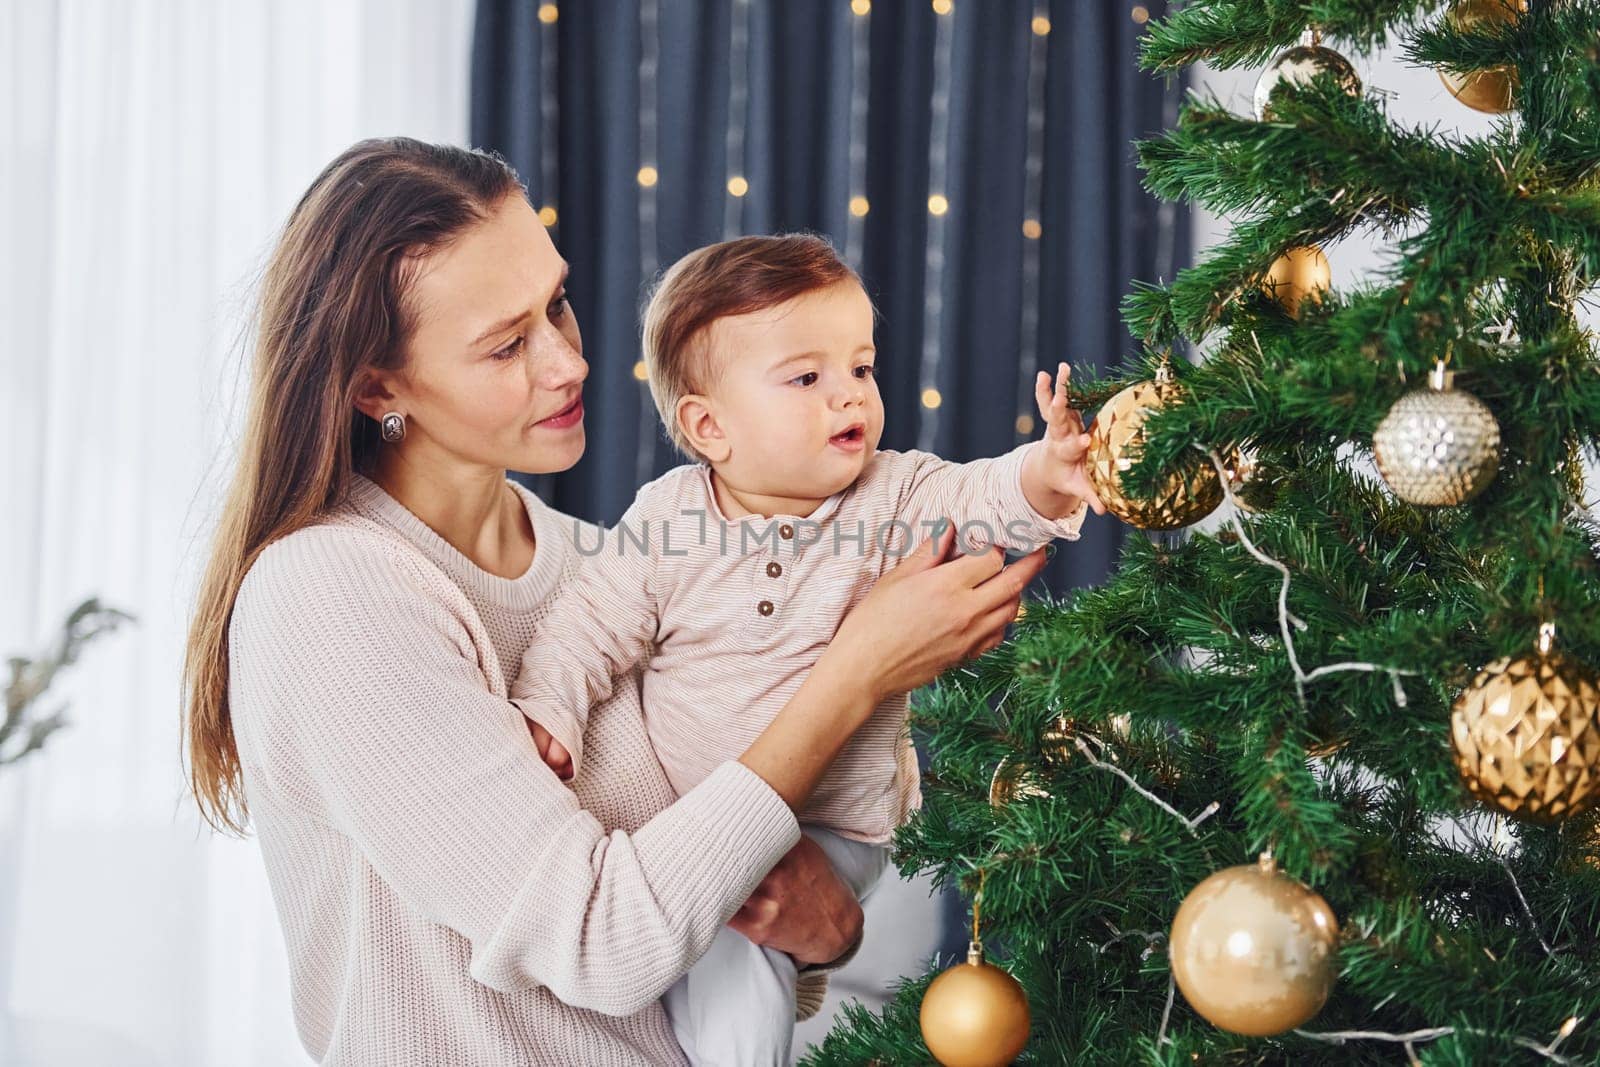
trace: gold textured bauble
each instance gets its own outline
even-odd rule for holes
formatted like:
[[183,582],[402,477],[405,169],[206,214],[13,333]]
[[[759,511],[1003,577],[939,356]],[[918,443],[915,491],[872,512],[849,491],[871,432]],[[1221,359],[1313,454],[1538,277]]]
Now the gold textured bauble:
[[1131,466],[1144,441],[1143,424],[1151,413],[1178,400],[1183,392],[1164,364],[1154,379],[1132,385],[1113,396],[1099,411],[1090,430],[1088,471],[1091,483],[1106,509],[1129,524],[1146,529],[1164,530],[1184,527],[1206,516],[1222,502],[1223,492],[1218,474],[1208,459],[1198,456],[1187,458],[1161,482],[1154,497],[1134,498],[1122,490],[1122,474]]
[[1398,399],[1374,431],[1373,442],[1374,458],[1385,481],[1398,498],[1414,504],[1440,506],[1461,504],[1477,495],[1493,480],[1498,469],[1500,437],[1499,426],[1486,405],[1469,393],[1452,388],[1453,375],[1439,366],[1432,372],[1428,388],[1414,390]]
[[1277,56],[1259,78],[1254,91],[1254,114],[1258,121],[1274,121],[1276,117],[1271,104],[1279,93],[1308,83],[1319,74],[1332,74],[1349,96],[1360,97],[1362,90],[1361,81],[1353,65],[1343,56],[1334,50],[1317,45],[1300,45],[1288,49]]
[[1309,298],[1313,303],[1320,303],[1323,296],[1331,287],[1331,265],[1322,250],[1314,245],[1292,247],[1272,263],[1262,280],[1262,288],[1280,304],[1291,317],[1298,317],[1302,302]]
[[1271,1036],[1291,1030],[1315,1016],[1326,1001],[1334,983],[1338,925],[1332,911],[1320,895],[1278,871],[1270,857],[1263,855],[1258,863],[1227,868],[1210,875],[1188,894],[1174,918],[1169,944],[1174,980],[1190,1006],[1217,1028],[1248,1036]]
[[1458,768],[1469,789],[1483,802],[1507,814],[1538,822],[1553,822],[1584,811],[1600,799],[1600,685],[1589,667],[1551,648],[1552,629],[1546,624],[1533,655],[1498,659],[1480,671],[1456,699],[1451,716],[1452,739]]
[[1027,998],[1019,983],[1009,973],[984,961],[981,945],[973,942],[966,962],[953,966],[935,978],[925,991],[920,1010],[921,1031],[928,1049],[943,1067],[1002,1067],[1015,1059],[1027,1042],[1031,1021]]
[[[1496,114],[1506,113],[1516,109],[1516,98],[1520,85],[1518,70],[1513,66],[1498,66],[1481,70],[1458,73],[1443,68],[1439,69],[1440,78],[1455,98],[1465,105],[1481,112]],[[1455,29],[1472,31],[1482,25],[1514,22],[1526,8],[1526,0],[1462,0],[1452,7],[1448,17]]]

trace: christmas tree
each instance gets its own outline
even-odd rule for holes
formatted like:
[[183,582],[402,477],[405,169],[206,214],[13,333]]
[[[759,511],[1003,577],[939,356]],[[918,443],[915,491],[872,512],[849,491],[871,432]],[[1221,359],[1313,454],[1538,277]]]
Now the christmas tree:
[[[1141,56],[1147,70],[1170,73],[1197,62],[1263,70],[1251,115],[1197,94],[1170,131],[1137,146],[1149,189],[1236,218],[1230,238],[1167,285],[1138,285],[1123,309],[1144,356],[1118,375],[1078,386],[1077,406],[1096,410],[1093,474],[1102,497],[1125,520],[1151,531],[1184,528],[1220,506],[1208,532],[1134,534],[1109,581],[1061,601],[1031,603],[1008,644],[918,696],[913,716],[932,752],[923,809],[897,840],[901,871],[927,870],[971,899],[989,970],[947,960],[905,985],[881,1015],[857,1007],[808,1062],[818,1065],[1006,1062],[1067,1063],[1600,1063],[1600,777],[1600,530],[1583,504],[1583,464],[1600,432],[1600,360],[1574,309],[1600,277],[1600,6],[1592,0],[1194,0],[1150,27]],[[1479,138],[1402,127],[1350,62],[1388,42],[1444,79],[1443,104],[1499,114]],[[1386,271],[1347,292],[1330,288],[1324,245],[1373,226],[1396,239]]]

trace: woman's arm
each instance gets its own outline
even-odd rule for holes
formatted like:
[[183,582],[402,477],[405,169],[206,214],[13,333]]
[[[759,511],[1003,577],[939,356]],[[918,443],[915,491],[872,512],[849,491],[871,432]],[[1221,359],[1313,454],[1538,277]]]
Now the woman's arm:
[[635,1013],[660,996],[707,948],[715,934],[800,836],[791,810],[755,773],[731,761],[633,833],[608,832],[538,758],[517,707],[487,690],[466,625],[428,585],[445,579],[360,532],[313,527],[271,545],[251,570],[239,594],[230,632],[232,710],[248,786],[343,834],[412,910],[469,940],[472,977],[502,992],[542,985],[572,1006],[618,1015]]

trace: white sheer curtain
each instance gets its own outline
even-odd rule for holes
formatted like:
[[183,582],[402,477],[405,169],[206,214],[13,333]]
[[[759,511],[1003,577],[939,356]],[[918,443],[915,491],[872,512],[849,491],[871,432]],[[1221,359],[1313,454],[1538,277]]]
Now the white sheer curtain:
[[137,614],[138,625],[97,641],[51,692],[69,705],[72,724],[34,757],[0,771],[0,822],[20,829],[20,848],[0,854],[0,909],[15,900],[15,951],[0,960],[0,992],[8,988],[13,1045],[0,1062],[274,1066],[305,1061],[292,1028],[284,952],[256,844],[212,837],[185,798],[178,759],[178,681],[186,619],[231,453],[245,380],[239,336],[255,277],[278,226],[320,166],[358,137],[397,133],[462,143],[466,136],[472,0],[0,0],[0,538],[0,656],[39,651],[71,607],[90,594]]

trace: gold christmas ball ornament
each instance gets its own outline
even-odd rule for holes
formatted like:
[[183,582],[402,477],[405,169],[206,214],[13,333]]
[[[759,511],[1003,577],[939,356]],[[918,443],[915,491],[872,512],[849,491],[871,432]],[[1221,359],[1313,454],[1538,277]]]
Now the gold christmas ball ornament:
[[1122,473],[1131,467],[1144,440],[1143,425],[1149,414],[1178,400],[1183,392],[1164,363],[1154,379],[1132,385],[1113,396],[1099,411],[1090,430],[1088,473],[1095,491],[1108,510],[1126,523],[1145,529],[1168,530],[1190,525],[1213,511],[1224,499],[1218,472],[1208,459],[1198,455],[1182,460],[1150,498],[1135,498],[1123,490]]
[[1314,303],[1320,303],[1324,295],[1331,287],[1331,265],[1322,250],[1314,245],[1292,247],[1273,262],[1263,277],[1261,287],[1282,306],[1290,316],[1298,318],[1302,303],[1309,298]]
[[1453,388],[1453,375],[1440,362],[1431,374],[1428,387],[1407,393],[1394,404],[1373,433],[1373,451],[1379,471],[1392,491],[1401,499],[1414,504],[1432,506],[1458,505],[1473,498],[1493,481],[1499,465],[1500,430],[1490,410],[1472,394]]
[[[995,807],[1002,807],[1018,798],[1050,798],[1049,793],[1036,770],[1012,755],[1001,759],[992,776],[989,791],[989,803]],[[1041,752],[1046,763],[1065,764],[1073,754],[1074,748],[1072,740],[1076,732],[1076,725],[1065,716],[1058,716],[1054,725],[1041,735]]]
[[1363,91],[1360,78],[1351,62],[1334,50],[1317,45],[1297,45],[1279,54],[1258,79],[1254,91],[1254,114],[1258,121],[1275,121],[1276,115],[1272,105],[1279,94],[1307,84],[1319,75],[1328,74],[1334,77],[1345,92],[1352,97],[1359,97]]
[[1600,797],[1600,681],[1589,667],[1553,649],[1554,625],[1543,624],[1534,655],[1498,659],[1479,672],[1453,703],[1451,733],[1457,766],[1469,790],[1483,802],[1507,814],[1537,822],[1554,822],[1589,809]]
[[989,789],[989,801],[992,807],[1002,807],[1017,799],[1046,798],[1051,797],[1036,773],[1025,764],[1011,757],[1001,758],[993,774]]
[[[1516,96],[1521,84],[1516,67],[1508,65],[1458,73],[1444,68],[1439,69],[1440,78],[1451,93],[1459,102],[1478,111],[1493,114],[1507,113],[1516,109]],[[1512,23],[1526,10],[1526,0],[1462,0],[1453,6],[1447,17],[1455,30],[1472,31],[1497,24]]]
[[1183,901],[1173,922],[1168,946],[1176,985],[1192,1008],[1218,1028],[1247,1036],[1272,1036],[1296,1028],[1315,1016],[1329,997],[1335,978],[1335,955],[1339,934],[1336,918],[1321,896],[1278,870],[1270,856],[1264,853],[1257,863],[1223,869],[1200,882]]
[[981,942],[972,941],[967,960],[944,971],[926,989],[919,1012],[922,1035],[931,1054],[945,1067],[1002,1067],[1015,1059],[1027,1042],[1032,1018],[1026,996],[1020,984],[1009,973],[984,961]]

